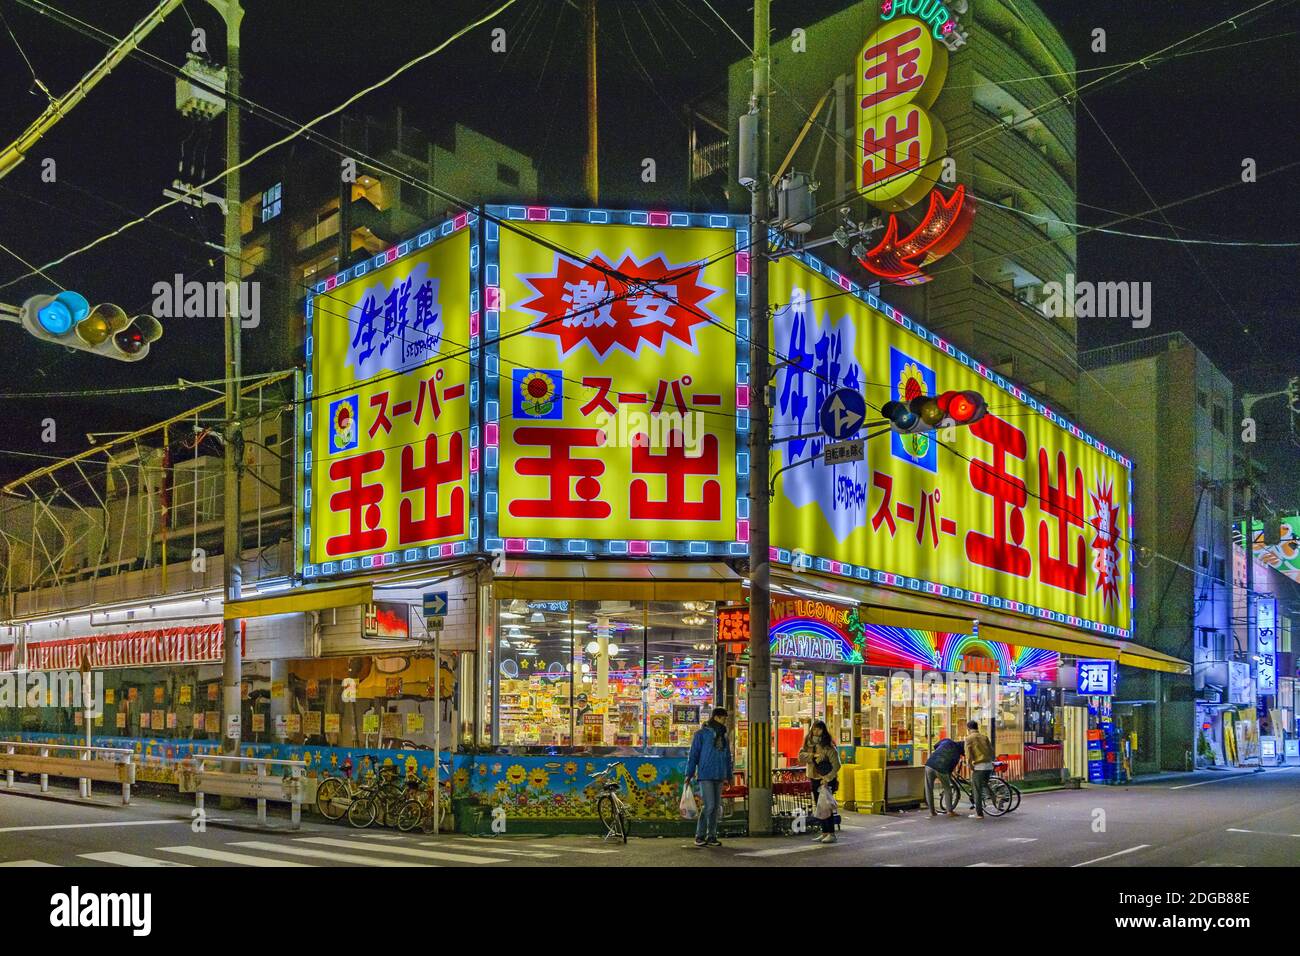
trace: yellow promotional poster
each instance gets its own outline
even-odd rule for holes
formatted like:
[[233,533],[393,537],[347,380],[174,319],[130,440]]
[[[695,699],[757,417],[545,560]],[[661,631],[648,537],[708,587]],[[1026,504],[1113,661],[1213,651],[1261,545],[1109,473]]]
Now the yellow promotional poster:
[[771,266],[772,345],[788,364],[777,371],[772,413],[775,436],[801,436],[819,432],[818,411],[832,389],[842,387],[864,394],[869,420],[887,403],[953,391],[979,391],[990,410],[972,425],[907,435],[887,431],[865,442],[865,460],[825,464],[826,441],[821,437],[798,438],[775,445],[772,470],[796,464],[778,477],[772,505],[772,545],[822,560],[817,569],[1126,637],[1132,630],[1131,462],[985,366],[865,292],[848,294],[839,277],[808,255],[782,257]]
[[[734,254],[738,239],[735,217],[696,214],[550,210],[563,213],[567,221],[523,222],[527,235],[488,225],[488,335],[499,313],[500,342],[495,399],[499,402],[499,428],[488,426],[488,464],[500,484],[485,503],[490,537],[494,523],[507,551],[537,550],[533,542],[563,550],[629,554],[708,553],[706,542],[737,541],[737,342],[734,330],[739,269],[747,269],[747,256]],[[572,221],[587,214],[615,221],[597,223]]]
[[384,563],[447,556],[470,535],[472,384],[475,377],[468,350],[478,317],[471,318],[473,231],[463,216],[350,270],[346,282],[332,279],[310,299],[308,312],[309,418],[304,427],[310,452],[303,474],[304,577]]
[[858,184],[866,201],[886,211],[902,211],[924,198],[939,179],[940,163],[947,150],[947,136],[941,121],[930,111],[947,77],[948,49],[921,20],[906,16],[882,24],[869,38],[857,60],[856,75]]

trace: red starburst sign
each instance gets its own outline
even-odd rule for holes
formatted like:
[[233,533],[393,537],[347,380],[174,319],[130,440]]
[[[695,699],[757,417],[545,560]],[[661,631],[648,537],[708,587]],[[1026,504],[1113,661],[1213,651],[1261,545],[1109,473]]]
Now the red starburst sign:
[[1120,509],[1114,502],[1113,484],[1108,478],[1104,483],[1099,481],[1095,491],[1089,491],[1094,513],[1088,520],[1095,533],[1090,546],[1094,551],[1093,567],[1097,574],[1096,590],[1101,591],[1104,605],[1108,607],[1118,601],[1119,585],[1118,569],[1119,555],[1118,542],[1120,537],[1119,516]]
[[641,263],[629,252],[615,266],[599,254],[592,256],[591,265],[557,257],[552,275],[522,276],[536,294],[518,306],[539,316],[530,327],[530,333],[555,338],[564,357],[585,345],[601,360],[617,348],[635,356],[644,343],[658,351],[672,338],[694,352],[695,348],[694,328],[715,318],[701,306],[721,291],[703,283],[699,263],[670,264],[661,253]]

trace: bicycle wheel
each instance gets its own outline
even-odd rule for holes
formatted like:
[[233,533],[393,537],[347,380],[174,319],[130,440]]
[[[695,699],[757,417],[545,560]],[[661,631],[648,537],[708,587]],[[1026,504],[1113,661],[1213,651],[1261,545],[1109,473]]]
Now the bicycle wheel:
[[374,823],[379,810],[377,803],[372,796],[367,795],[359,797],[352,802],[347,812],[348,823],[357,828],[366,828]]
[[1007,812],[1011,808],[1014,798],[1009,785],[1003,779],[994,777],[987,782],[988,798],[984,804],[985,812],[992,816],[999,816]]
[[626,844],[628,839],[630,827],[630,819],[622,806],[617,807],[617,819],[622,843]]
[[616,808],[612,797],[607,794],[597,798],[597,811],[599,819],[606,829],[607,834],[619,834]]
[[412,798],[404,802],[398,810],[395,819],[398,830],[402,832],[409,832],[419,826],[424,815],[424,805],[418,800]]
[[1016,810],[1019,807],[1021,799],[1021,791],[1013,784],[1008,783],[1013,795],[1013,801],[1008,811],[1009,812]]
[[320,782],[317,789],[316,798],[316,807],[318,812],[329,821],[338,821],[346,814],[349,807],[349,789],[342,779],[335,777],[329,777]]

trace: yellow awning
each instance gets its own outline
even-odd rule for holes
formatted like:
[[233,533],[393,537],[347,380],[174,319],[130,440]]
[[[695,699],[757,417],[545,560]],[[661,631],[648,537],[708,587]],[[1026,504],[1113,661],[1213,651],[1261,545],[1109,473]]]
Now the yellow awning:
[[719,562],[622,562],[575,560],[523,560],[507,560],[504,572],[495,577],[494,588],[497,599],[570,600],[691,600],[736,602],[743,599],[742,578],[728,566]]
[[1124,647],[1119,656],[1119,662],[1129,666],[1183,675],[1192,673],[1190,663],[1143,646],[1130,644]]
[[980,622],[980,637],[988,640],[1055,651],[1073,656],[1116,661],[1120,659],[1121,646],[1118,642],[1099,636],[1094,636],[1080,632],[1076,636],[1066,637],[1044,633],[1040,630],[1032,631],[1023,631]]
[[289,592],[226,603],[223,615],[227,620],[322,610],[337,607],[373,604],[373,585],[369,582],[341,587],[293,590]]

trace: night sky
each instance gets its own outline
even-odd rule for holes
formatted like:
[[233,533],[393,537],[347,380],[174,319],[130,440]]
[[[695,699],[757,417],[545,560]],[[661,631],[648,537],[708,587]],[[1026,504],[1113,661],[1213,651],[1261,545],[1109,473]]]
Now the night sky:
[[[1081,106],[1078,112],[1078,218],[1084,225],[1145,213],[1113,228],[1167,238],[1175,234],[1151,207],[1226,187],[1166,212],[1181,238],[1300,243],[1293,186],[1300,162],[1295,65],[1300,58],[1300,2],[1276,0],[1198,45],[1204,51],[1156,63],[1083,98],[1133,172]],[[0,184],[0,243],[39,266],[157,205],[174,176],[188,128],[174,109],[174,80],[136,60],[125,61]],[[484,27],[358,104],[355,110],[378,113],[400,103],[413,126],[433,131],[457,119],[536,158],[548,199],[579,201],[584,133],[581,15],[564,0],[519,0],[496,21],[507,30],[510,53],[492,54]],[[1093,233],[1079,239],[1080,279],[1152,282],[1153,322],[1137,331],[1125,319],[1079,320],[1079,349],[1182,330],[1243,390],[1272,390],[1300,371],[1300,311],[1291,288],[1300,270],[1300,249],[1187,245]],[[685,185],[686,129],[679,104],[724,83],[726,66],[746,51],[701,0],[601,0],[601,199],[612,205],[670,201]],[[309,4],[249,0],[243,28],[243,96],[301,122],[326,110],[497,5],[489,1],[312,0]],[[131,365],[63,351],[0,323],[1,392],[42,392],[216,378],[223,373],[219,322],[175,319],[145,362]],[[153,283],[181,271],[191,278],[212,278],[203,241],[221,239],[218,215],[178,206],[49,272],[95,301],[116,301],[131,311],[147,311]],[[1257,4],[1206,0],[1168,0],[1159,4],[1038,0],[1074,49],[1080,71],[1136,60]],[[50,454],[84,450],[86,431],[124,429],[198,403],[205,392],[116,399],[0,399],[7,423],[0,436],[0,474],[11,478],[43,463],[11,452]],[[10,141],[46,104],[9,30],[53,94],[61,94],[104,54],[105,46],[12,0],[0,0],[0,81],[5,104],[0,134]],[[220,19],[202,0],[188,0],[143,46],[176,64],[184,60],[193,22],[207,29],[213,59],[225,60]],[[1273,443],[1274,496],[1299,502],[1297,456],[1279,402],[1260,408],[1262,444]],[[119,36],[155,5],[152,0],[53,0],[57,8]],[[774,0],[773,19],[777,38],[846,6],[843,0]],[[751,13],[744,0],[710,0],[736,31],[749,38]],[[244,114],[246,153],[284,134],[282,130]],[[29,278],[0,290],[0,301],[15,303],[50,288],[42,278]],[[266,323],[245,337],[246,363],[252,369],[277,328]],[[207,151],[209,176],[222,166],[224,132],[217,121]],[[0,251],[0,287],[30,270]],[[58,446],[40,444],[40,421],[51,415],[61,424]],[[659,183],[640,184],[640,157],[658,156]],[[41,183],[41,156],[57,159],[57,183]],[[1093,28],[1106,29],[1108,51],[1094,55],[1089,48]],[[1258,183],[1241,184],[1242,159],[1257,160]],[[301,155],[315,155],[319,147],[298,144]],[[1080,73],[1080,84],[1106,71]],[[322,128],[337,137],[337,119]]]

